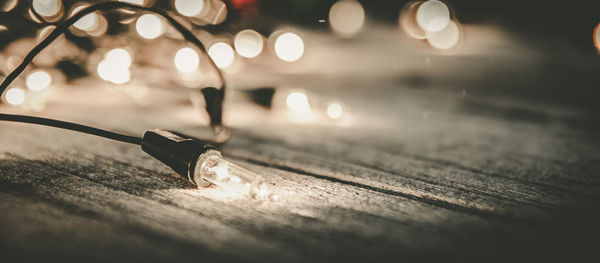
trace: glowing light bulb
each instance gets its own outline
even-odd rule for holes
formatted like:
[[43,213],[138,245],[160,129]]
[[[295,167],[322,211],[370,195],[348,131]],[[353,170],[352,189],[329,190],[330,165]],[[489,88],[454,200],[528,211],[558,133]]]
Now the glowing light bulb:
[[130,68],[132,64],[132,58],[130,53],[126,50],[122,48],[115,48],[106,53],[104,59],[99,63],[97,68],[98,76],[104,80],[111,82],[115,84],[123,84],[129,82],[131,78]]
[[260,175],[227,161],[223,159],[222,155],[217,150],[208,150],[199,157],[196,163],[193,177],[196,182],[203,180],[207,181],[228,190],[239,194],[244,195],[260,200],[276,200],[277,196],[273,195],[269,188]]
[[115,84],[122,84],[127,83],[130,79],[130,72],[129,68],[117,67],[113,64],[108,61],[104,60],[98,64],[98,74],[101,79],[111,82]]
[[440,31],[436,32],[427,32],[427,39],[430,45],[435,48],[445,50],[450,49],[454,47],[459,43],[460,37],[460,30],[458,26],[454,21],[450,21],[450,24]]
[[27,76],[26,81],[26,85],[28,89],[32,90],[37,91],[45,89],[49,87],[52,81],[52,78],[50,74],[45,71],[41,70],[33,72]]
[[341,104],[337,103],[332,103],[328,105],[327,110],[327,116],[332,119],[339,119],[342,117],[343,113],[343,108]]
[[33,0],[32,2],[32,6],[35,12],[40,15],[46,17],[48,17],[56,15],[60,10],[61,4],[60,0]]
[[138,34],[142,37],[146,39],[154,39],[162,35],[164,31],[162,22],[160,18],[156,15],[152,14],[146,14],[141,16],[137,19],[136,26],[136,30]]
[[594,31],[594,40],[596,48],[600,51],[600,22],[596,27]]
[[331,8],[329,14],[329,20],[331,28],[339,35],[343,37],[350,37],[358,33],[361,29],[364,23],[365,17],[364,10],[361,4],[354,0],[343,0],[335,3]]
[[277,55],[280,59],[288,62],[292,62],[297,60],[301,58],[304,52],[304,44],[301,38],[297,35],[293,33],[288,32],[281,35],[276,39],[274,48]]
[[[94,30],[98,24],[99,22],[99,18],[97,14],[95,13],[91,13],[87,15],[86,15],[81,18],[76,22],[72,25],[76,28],[81,30],[86,31]],[[75,7],[71,13],[71,16],[75,14],[79,11],[87,7],[88,6],[82,5],[81,6]]]
[[308,98],[304,93],[300,92],[292,92],[287,96],[286,100],[286,104],[288,108],[290,111],[298,116],[306,116],[310,114],[311,112],[311,108],[309,103]]
[[417,21],[420,27],[424,30],[430,32],[437,32],[442,30],[449,24],[450,20],[450,13],[448,8],[443,2],[436,0],[429,0],[420,5],[417,11]]
[[214,44],[209,48],[208,52],[209,56],[213,59],[218,68],[224,68],[228,67],[233,63],[234,57],[234,53],[233,48],[228,44],[223,42],[219,42]]
[[175,55],[174,62],[176,67],[178,71],[182,72],[187,73],[191,72],[197,69],[199,65],[199,57],[197,53],[194,49],[187,47],[179,49]]
[[123,68],[127,68],[131,67],[132,63],[132,57],[130,53],[126,50],[122,48],[115,48],[106,53],[105,58],[105,60],[109,62],[111,64],[117,67]]
[[243,57],[248,58],[253,58],[257,56],[262,52],[263,48],[263,38],[261,34],[255,31],[250,29],[245,30],[241,31],[235,36],[234,42],[234,46],[238,54]]
[[175,9],[182,15],[190,17],[195,16],[199,14],[203,11],[204,7],[204,0],[175,0],[174,3]]
[[5,100],[6,98],[7,103],[14,105],[22,105],[25,101],[25,93],[23,89],[19,88],[10,88],[6,93]]

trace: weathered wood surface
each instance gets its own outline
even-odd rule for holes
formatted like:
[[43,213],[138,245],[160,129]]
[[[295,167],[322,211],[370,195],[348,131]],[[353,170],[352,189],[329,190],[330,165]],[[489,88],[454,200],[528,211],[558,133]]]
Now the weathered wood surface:
[[[335,94],[345,94],[341,99],[353,109],[355,125],[347,128],[319,125],[260,123],[261,116],[254,125],[240,125],[223,151],[226,157],[264,175],[281,200],[273,203],[258,204],[231,196],[217,188],[197,189],[134,146],[66,131],[13,123],[0,123],[0,246],[3,259],[74,261],[200,261],[231,260],[256,262],[365,261],[381,260],[394,261],[469,259],[486,261],[579,259],[592,254],[598,248],[600,192],[600,152],[598,136],[597,107],[578,106],[579,95],[567,94],[566,103],[550,101],[532,102],[536,87],[514,94],[517,87],[506,88],[509,95],[500,95],[475,85],[461,88],[443,87],[435,83],[417,89],[393,82],[369,89],[358,83],[353,87],[339,83],[343,90],[327,90]],[[151,110],[108,109],[67,105],[51,105],[45,115],[136,133],[170,122],[168,116],[155,115]],[[196,128],[172,123],[169,127],[193,133]]]

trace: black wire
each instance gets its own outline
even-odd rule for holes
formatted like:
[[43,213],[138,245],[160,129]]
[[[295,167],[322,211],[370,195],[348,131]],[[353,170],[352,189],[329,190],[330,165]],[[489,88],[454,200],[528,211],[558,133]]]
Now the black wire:
[[[163,17],[183,35],[184,39],[191,42],[199,48],[202,52],[206,53],[206,49],[199,39],[189,30],[163,10],[135,5],[123,2],[106,2],[93,5],[83,9],[62,23],[58,24],[53,31],[27,54],[19,66],[12,71],[3,81],[0,85],[0,96],[4,93],[10,84],[20,75],[39,53],[51,43],[59,36],[67,31],[68,27],[72,25],[81,18],[86,15],[96,11],[103,11],[124,8],[147,11],[155,13]],[[21,115],[4,114],[0,113],[0,121],[10,121],[36,124],[76,131],[128,143],[137,144],[141,144],[142,138],[112,132],[88,126],[51,119]],[[225,80],[222,73],[210,56],[209,61],[216,70],[221,82],[221,91],[224,95]]]
[[58,120],[32,116],[20,115],[6,114],[0,113],[0,120],[34,124],[70,130],[84,133],[98,136],[110,139],[132,144],[141,145],[142,138],[117,133],[92,127],[74,123],[62,121]]

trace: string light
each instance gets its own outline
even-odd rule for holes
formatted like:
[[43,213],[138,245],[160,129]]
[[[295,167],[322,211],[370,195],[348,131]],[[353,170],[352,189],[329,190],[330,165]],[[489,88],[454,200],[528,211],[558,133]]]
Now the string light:
[[174,6],[176,10],[176,11],[185,16],[191,17],[199,15],[203,10],[204,8],[204,0],[174,0]]
[[232,47],[228,44],[224,42],[217,42],[210,47],[208,51],[209,56],[212,58],[216,65],[220,68],[224,68],[228,67],[233,63],[234,59],[234,52]]
[[250,29],[246,29],[239,32],[235,37],[234,42],[234,46],[238,54],[243,57],[248,58],[253,58],[257,56],[262,52],[264,44],[262,35],[255,31]]
[[121,48],[117,48],[107,52],[104,58],[98,65],[98,76],[102,79],[110,82],[116,84],[124,84],[130,81],[131,75],[130,68],[132,64],[132,59],[131,54],[126,50]]
[[15,8],[17,5],[18,4],[18,0],[9,0],[2,3],[0,3],[0,12],[8,12]]
[[17,87],[7,90],[6,93],[5,98],[7,103],[11,104],[16,106],[21,105],[25,102],[25,93],[23,89]]
[[55,15],[60,11],[61,5],[61,1],[59,0],[33,0],[32,2],[32,6],[35,12],[40,15],[46,17],[51,17]]
[[277,196],[273,195],[264,181],[261,176],[255,173],[229,162],[223,159],[222,155],[217,150],[208,150],[199,157],[194,170],[194,181],[199,181],[204,180],[235,193],[248,196],[254,199],[261,200],[277,200]]
[[594,43],[597,49],[600,51],[600,23],[595,27],[594,34]]
[[330,103],[327,108],[326,112],[328,117],[335,120],[340,119],[344,113],[342,105],[338,103]]
[[43,70],[39,70],[31,73],[26,77],[26,85],[29,90],[38,91],[48,88],[51,84],[52,83],[52,79],[51,75],[47,72]]
[[437,32],[427,32],[427,40],[430,45],[435,48],[445,50],[453,48],[459,43],[460,39],[460,30],[456,22],[452,21],[442,30]]
[[364,23],[365,17],[364,10],[361,4],[354,0],[342,0],[335,3],[331,8],[329,14],[329,20],[331,28],[339,35],[343,37],[350,37],[356,35],[361,29]]
[[306,94],[300,91],[296,91],[290,93],[286,98],[286,103],[288,110],[292,113],[292,117],[297,118],[304,118],[308,117],[311,113],[311,107]]
[[449,24],[450,20],[450,13],[448,8],[443,2],[436,0],[428,0],[419,6],[416,18],[419,25],[423,30],[430,32],[437,32],[442,30]]
[[196,70],[199,66],[199,57],[197,52],[193,48],[185,47],[178,50],[175,55],[174,60],[175,65],[178,71],[185,73],[188,73]]
[[[90,31],[95,29],[98,24],[99,20],[98,15],[95,13],[91,13],[87,15],[86,15],[81,18],[76,22],[72,25],[76,28],[83,31]],[[82,9],[86,8],[88,6],[86,5],[81,5],[76,7],[75,7],[71,13],[71,16],[75,14]]]
[[163,34],[164,30],[162,21],[157,15],[151,14],[146,14],[139,17],[136,22],[136,30],[138,34],[142,37],[146,39],[154,39],[158,37]]
[[284,33],[277,37],[274,47],[276,55],[281,59],[288,62],[292,62],[296,61],[301,58],[304,52],[304,44],[302,39],[297,35],[288,31],[287,33]]

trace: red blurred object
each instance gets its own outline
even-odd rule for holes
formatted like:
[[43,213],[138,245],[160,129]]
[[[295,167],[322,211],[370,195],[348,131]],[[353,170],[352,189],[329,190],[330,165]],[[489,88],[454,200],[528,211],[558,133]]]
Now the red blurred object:
[[230,0],[234,9],[239,9],[251,7],[255,6],[257,1],[255,0]]

